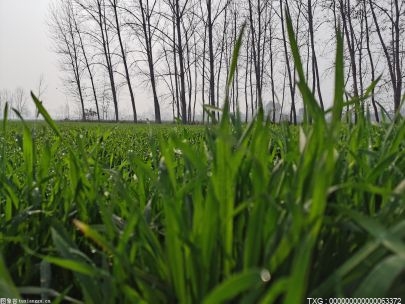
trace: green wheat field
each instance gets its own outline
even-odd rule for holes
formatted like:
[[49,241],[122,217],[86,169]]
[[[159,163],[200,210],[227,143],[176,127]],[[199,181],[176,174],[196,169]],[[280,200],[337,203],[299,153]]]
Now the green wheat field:
[[[398,304],[405,294],[405,121],[400,117],[375,126],[371,124],[362,106],[367,100],[367,95],[356,100],[344,100],[343,40],[338,32],[335,73],[335,89],[333,107],[324,114],[307,85],[294,36],[289,23],[290,40],[308,120],[300,126],[270,123],[261,111],[248,126],[229,113],[226,99],[219,123],[207,126],[60,123],[54,122],[36,97],[32,96],[44,120],[35,122],[8,121],[6,108],[0,131],[0,296],[14,298],[51,299],[55,303],[306,303],[308,297],[395,298]],[[349,107],[358,115],[356,124],[344,123],[342,111]],[[236,45],[228,83],[233,79],[241,37]]]

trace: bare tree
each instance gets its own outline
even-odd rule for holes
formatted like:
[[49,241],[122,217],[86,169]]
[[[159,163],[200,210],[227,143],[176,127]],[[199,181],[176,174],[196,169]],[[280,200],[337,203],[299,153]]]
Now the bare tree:
[[[321,108],[325,108],[323,92],[324,75],[330,77],[328,70],[333,64],[333,38],[336,27],[341,27],[345,40],[346,97],[359,101],[355,104],[356,114],[364,109],[360,96],[365,93],[368,83],[376,80],[379,74],[383,74],[382,81],[371,93],[370,104],[374,107],[375,119],[379,120],[378,106],[380,100],[392,100],[393,107],[398,112],[403,91],[404,15],[405,2],[398,0],[281,0],[277,1],[267,0],[142,0],[61,0],[52,15],[53,35],[66,77],[68,90],[79,103],[83,119],[89,114],[97,113],[97,119],[107,118],[109,104],[115,115],[115,120],[119,120],[119,109],[125,101],[118,101],[120,87],[125,89],[125,96],[132,106],[133,118],[137,122],[139,104],[135,103],[136,88],[143,83],[151,93],[156,123],[161,122],[165,103],[171,106],[172,117],[186,123],[195,121],[206,104],[217,107],[222,106],[221,99],[228,93],[230,110],[234,112],[245,111],[245,122],[254,115],[256,110],[263,107],[283,110],[271,112],[271,120],[276,121],[282,119],[297,123],[297,107],[302,100],[297,93],[297,74],[289,46],[285,23],[286,13],[291,17],[305,64],[306,79]],[[228,91],[224,89],[231,62],[233,49],[240,27],[246,21],[248,25],[233,83]],[[201,118],[206,121],[204,110]],[[217,111],[212,117],[219,118]],[[348,114],[352,107],[348,104]]]
[[183,123],[187,123],[187,113],[186,98],[185,71],[184,56],[183,45],[183,41],[181,23],[182,18],[188,2],[187,0],[183,6],[180,5],[180,0],[174,0],[169,2],[172,11],[176,26],[177,38],[177,51],[179,62],[180,89],[181,118]]
[[[275,50],[273,46],[274,44],[274,35],[275,30],[273,26],[273,16],[275,16],[273,6],[273,2],[271,2],[271,12],[269,16],[270,20],[268,21],[270,22],[269,29],[269,51],[268,49],[269,55],[270,76],[271,86],[271,93],[273,109],[277,108],[276,107],[275,78],[275,67],[274,58]],[[276,111],[273,111],[273,114],[271,118],[274,123],[276,120]]]
[[315,23],[313,15],[313,12],[316,8],[316,6],[312,0],[307,0],[307,11],[308,27],[308,31],[310,38],[309,44],[311,51],[311,55],[312,85],[312,90],[314,94],[316,89],[318,96],[321,108],[324,109],[323,97],[322,96],[320,79],[320,75],[317,56],[316,52],[315,37]]
[[129,92],[130,93],[131,103],[133,111],[133,116],[134,122],[137,122],[137,114],[133,89],[131,83],[131,79],[128,66],[127,59],[127,52],[125,48],[123,43],[121,25],[119,20],[118,7],[119,1],[117,0],[109,0],[109,2],[112,8],[113,8],[115,25],[115,30],[118,38],[122,59],[122,60],[125,70],[125,76]]
[[41,74],[38,81],[36,93],[37,94],[37,98],[40,99],[42,98],[44,93],[46,92],[47,88],[46,81],[45,83],[45,78],[44,74],[41,73]]
[[72,94],[78,96],[81,107],[82,119],[86,120],[85,111],[82,77],[82,62],[78,38],[74,29],[74,23],[75,13],[73,8],[73,4],[71,0],[61,1],[58,7],[54,6],[51,10],[51,15],[50,24],[52,31],[52,37],[55,43],[55,49],[60,58],[62,67],[68,74],[68,88],[70,83],[74,89]]
[[[343,32],[346,40],[347,48],[349,55],[350,68],[352,81],[353,94],[353,98],[356,100],[359,96],[358,77],[357,79],[358,72],[358,68],[356,60],[356,47],[355,43],[356,35],[353,24],[352,20],[353,16],[353,8],[351,4],[350,0],[339,0],[339,6],[342,23],[343,28]],[[358,114],[360,109],[358,107],[358,102],[356,102],[355,121],[357,121]]]
[[[369,0],[369,3],[375,27],[386,62],[390,77],[393,94],[394,111],[399,111],[400,109],[402,90],[403,83],[402,66],[402,60],[401,55],[403,52],[403,48],[401,36],[403,29],[401,25],[401,18],[403,10],[404,2],[397,0],[384,1],[377,3],[373,0]],[[382,22],[384,22],[384,27],[380,26]],[[386,37],[391,37],[388,42]],[[383,29],[391,29],[388,31]],[[379,13],[380,19],[377,16]]]
[[253,59],[255,73],[256,83],[256,90],[258,99],[258,103],[259,107],[263,109],[263,104],[262,87],[263,83],[262,78],[262,59],[263,61],[262,51],[263,37],[267,35],[263,30],[267,28],[263,23],[264,11],[267,6],[268,1],[262,1],[258,0],[254,7],[253,0],[248,0],[249,10],[249,19],[251,35],[251,44]]
[[12,101],[13,97],[11,92],[9,90],[5,89],[4,89],[0,91],[0,111],[1,115],[0,118],[2,119],[4,114],[3,111],[6,104],[7,102],[9,105],[9,107],[12,106]]
[[156,63],[154,57],[153,45],[156,34],[156,29],[159,25],[159,17],[154,25],[153,21],[157,15],[157,11],[158,1],[156,0],[151,1],[147,0],[134,0],[135,7],[134,12],[128,8],[127,11],[134,20],[128,23],[134,29],[136,36],[139,40],[142,47],[142,53],[146,56],[149,74],[148,76],[150,81],[153,97],[155,123],[161,123],[160,105],[157,90],[156,76],[155,75]]
[[26,94],[23,88],[21,87],[19,87],[15,89],[13,93],[12,102],[13,107],[23,116],[26,114],[27,110],[27,103]]
[[[47,84],[46,86],[44,74],[41,73],[40,77],[39,78],[37,86],[36,93],[38,99],[42,104],[42,97],[44,93],[45,93],[47,89]],[[35,111],[35,117],[37,118],[39,114],[39,112],[37,108]]]
[[[220,1],[214,4],[215,1],[211,0],[206,0],[206,4],[207,18],[205,21],[205,25],[207,30],[208,38],[208,50],[209,72],[209,87],[210,105],[213,106],[218,105],[215,97],[215,65],[214,42],[214,27],[217,20],[222,14],[226,9],[229,1],[224,2]],[[222,35],[226,34],[223,30]]]
[[[371,80],[373,83],[376,79],[375,72],[375,67],[374,60],[371,48],[371,41],[370,37],[371,35],[370,31],[371,31],[369,22],[369,18],[367,0],[362,0],[362,6],[364,17],[365,24],[366,46],[369,62],[371,73]],[[371,98],[372,104],[374,111],[375,116],[375,120],[378,122],[380,121],[379,116],[379,114],[376,102],[375,92],[375,88],[372,89]]]
[[115,116],[115,120],[118,121],[119,117],[118,100],[115,70],[113,59],[114,54],[112,48],[113,39],[110,37],[111,33],[111,29],[113,26],[107,14],[109,13],[105,0],[75,0],[76,2],[83,10],[87,15],[95,24],[94,31],[91,35],[98,45],[104,59],[101,64],[105,67],[108,75],[114,108]]
[[77,33],[79,39],[81,51],[83,55],[85,65],[90,79],[92,91],[96,108],[97,115],[99,122],[100,120],[100,113],[99,109],[98,98],[96,92],[95,82],[93,72],[91,68],[91,64],[86,51],[83,35],[82,31],[76,18],[73,19],[76,33]]

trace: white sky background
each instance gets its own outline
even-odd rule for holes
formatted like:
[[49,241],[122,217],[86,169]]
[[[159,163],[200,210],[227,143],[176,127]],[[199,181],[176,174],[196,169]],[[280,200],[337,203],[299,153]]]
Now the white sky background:
[[[62,113],[61,108],[65,104],[66,98],[61,86],[56,55],[52,51],[51,41],[48,38],[48,28],[46,22],[46,17],[50,0],[0,0],[0,90],[5,89],[12,91],[19,86],[25,89],[27,96],[30,90],[37,90],[38,85],[41,74],[43,74],[47,89],[42,97],[45,105],[52,114],[57,115]],[[33,105],[31,99],[27,97],[27,102],[32,113]]]

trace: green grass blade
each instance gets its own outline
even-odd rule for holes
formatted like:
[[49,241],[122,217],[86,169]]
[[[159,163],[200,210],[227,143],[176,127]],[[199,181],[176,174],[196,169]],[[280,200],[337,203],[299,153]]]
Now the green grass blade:
[[272,284],[265,296],[260,302],[262,304],[275,303],[277,298],[281,296],[285,291],[287,288],[289,282],[287,278],[281,278]]
[[27,185],[31,186],[34,179],[34,144],[31,132],[28,126],[21,115],[17,110],[13,108],[14,112],[21,121],[23,125],[23,152],[24,160],[26,168],[25,171],[26,171]]
[[88,276],[93,276],[97,275],[97,271],[92,267],[87,264],[73,260],[60,258],[50,256],[46,256],[45,255],[44,260],[48,262],[66,269],[73,271],[73,272],[82,274]]
[[31,96],[38,110],[38,114],[39,112],[44,118],[47,123],[52,129],[58,137],[62,138],[62,136],[56,124],[51,117],[42,104],[42,102],[38,100],[38,98],[33,94],[35,93],[31,92]]
[[[367,243],[361,247],[358,251],[353,254],[337,269],[316,288],[310,295],[316,297],[320,296],[324,296],[326,294],[331,294],[335,289],[336,283],[340,281],[344,278],[348,276],[353,270],[361,266],[362,263],[368,259],[371,254],[372,254],[381,246],[380,241],[375,239]],[[390,228],[390,232],[394,235],[399,238],[405,237],[405,221],[402,221],[391,229]]]
[[394,255],[391,255],[380,261],[373,269],[356,290],[353,296],[356,297],[379,297],[381,298],[387,296],[389,290],[392,284],[399,275],[399,274],[405,270],[405,258]]
[[5,264],[2,255],[0,255],[0,293],[1,297],[12,298],[20,299],[21,297],[16,287],[13,282]]
[[85,301],[91,303],[100,303],[103,298],[103,294],[104,290],[99,290],[97,287],[97,282],[96,278],[100,276],[101,271],[97,269],[94,265],[87,263],[91,260],[87,256],[78,250],[71,240],[67,238],[67,232],[59,225],[55,224],[51,231],[53,242],[59,253],[63,258],[54,257],[48,256],[43,258],[48,262],[73,271],[74,276],[79,282]]
[[233,51],[229,73],[227,81],[227,88],[228,92],[231,86],[234,79],[235,74],[238,62],[239,55],[243,40],[243,38],[246,26],[246,22],[244,23],[243,23],[239,32],[239,34],[234,46]]
[[325,125],[325,121],[324,114],[321,108],[318,104],[313,94],[309,88],[307,84],[299,49],[294,31],[290,13],[287,9],[285,11],[288,36],[289,38],[291,51],[293,56],[296,70],[298,74],[299,81],[298,86],[301,92],[303,99],[303,101],[307,106],[310,112],[314,119],[323,125]]
[[332,125],[334,126],[341,121],[344,99],[343,101],[344,95],[344,91],[345,87],[344,82],[344,52],[343,37],[341,32],[338,27],[336,34],[337,44],[336,50],[335,67],[335,81],[334,96],[334,100],[332,118]]
[[243,37],[246,25],[246,21],[242,26],[237,39],[234,46],[231,62],[230,68],[227,81],[226,88],[225,98],[222,123],[223,122],[229,119],[229,94],[230,88],[234,79],[235,72],[237,67],[240,50],[242,45]]
[[6,102],[4,107],[3,118],[3,130],[4,134],[5,134],[7,126],[8,115],[9,107],[8,102]]
[[216,287],[214,289],[203,301],[203,304],[218,304],[230,301],[243,292],[253,288],[261,286],[269,278],[262,279],[262,271],[258,270],[252,270],[237,274],[232,276]]
[[351,217],[364,229],[371,235],[377,239],[383,245],[388,249],[395,253],[399,256],[405,260],[405,245],[400,238],[396,237],[395,235],[385,228],[377,221],[358,212],[351,210],[346,209],[345,212]]
[[93,229],[88,225],[76,219],[73,222],[74,224],[84,235],[92,240],[104,250],[110,253],[114,252],[113,248],[103,236]]

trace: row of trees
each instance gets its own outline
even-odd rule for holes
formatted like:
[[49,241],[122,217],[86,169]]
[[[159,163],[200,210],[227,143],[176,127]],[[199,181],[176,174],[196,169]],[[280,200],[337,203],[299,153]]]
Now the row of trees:
[[[136,122],[138,118],[137,106],[141,103],[153,104],[155,122],[162,121],[162,104],[170,104],[172,116],[186,123],[209,118],[201,108],[205,105],[220,107],[225,93],[224,85],[227,78],[234,44],[242,24],[247,23],[246,32],[235,78],[229,91],[231,111],[243,111],[246,121],[260,107],[267,106],[274,121],[281,119],[277,115],[287,114],[290,121],[297,122],[302,103],[297,90],[294,63],[291,57],[285,24],[285,12],[291,14],[305,64],[306,77],[322,108],[329,106],[330,91],[325,84],[333,63],[335,29],[339,26],[344,34],[347,98],[358,97],[364,94],[369,84],[382,74],[382,79],[373,91],[369,103],[374,111],[375,120],[379,120],[380,105],[385,105],[399,112],[403,90],[404,18],[404,1],[396,0],[213,0],[56,0],[50,11],[50,24],[52,36],[66,79],[66,87],[74,100],[79,103],[82,119],[87,119],[90,113],[98,119],[106,119],[112,106],[114,120],[119,120],[123,106],[128,100],[132,111],[132,118]],[[137,93],[142,86],[147,87],[152,97],[150,101],[137,99]]]
[[26,114],[27,108],[26,109],[27,101],[27,96],[25,91],[22,87],[18,87],[13,91],[5,90],[1,90],[0,93],[0,112],[1,114],[6,103],[8,103],[10,107],[16,109],[21,115]]
[[[30,113],[30,109],[28,101],[29,94],[25,90],[25,89],[21,87],[17,87],[12,91],[6,89],[0,90],[0,119],[3,118],[4,113],[2,113],[7,102],[10,109],[14,109],[19,112],[21,116],[28,117],[33,116],[33,115],[37,116],[37,113]],[[43,74],[41,74],[34,90],[33,90],[37,97],[41,99],[46,91],[47,90],[47,86],[45,82],[45,78]],[[14,112],[10,110],[9,117],[14,117]]]

